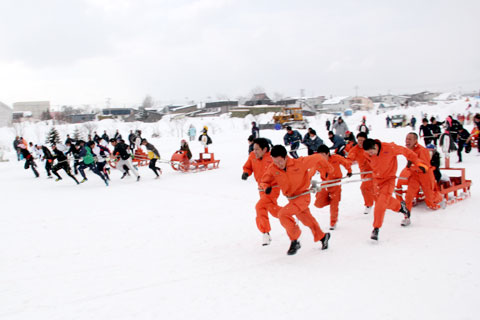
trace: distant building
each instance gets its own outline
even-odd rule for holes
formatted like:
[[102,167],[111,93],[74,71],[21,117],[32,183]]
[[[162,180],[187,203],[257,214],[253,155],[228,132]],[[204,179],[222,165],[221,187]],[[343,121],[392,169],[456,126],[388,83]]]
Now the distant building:
[[436,101],[452,101],[460,99],[461,97],[457,94],[449,92],[445,93],[443,93],[439,95],[432,100]]
[[272,105],[275,103],[265,94],[267,93],[260,93],[258,94],[254,94],[251,99],[245,102],[246,107],[247,106],[262,105]]
[[368,98],[359,96],[355,97],[352,97],[350,100],[350,108],[353,110],[371,110],[373,107],[374,106],[372,100]]
[[77,114],[69,115],[65,118],[67,118],[67,122],[74,123],[81,123],[85,122],[92,121],[96,120],[96,114],[92,113],[88,113],[90,114]]
[[382,104],[387,105],[402,106],[408,104],[408,102],[409,96],[401,95],[395,95],[387,94],[389,95],[384,95],[368,97],[375,103],[384,103]]
[[440,95],[439,93],[435,93],[427,91],[423,91],[425,92],[422,92],[410,95],[408,101],[422,102],[426,102],[431,101],[435,98]]
[[0,103],[0,127],[9,126],[12,124],[12,113],[13,113],[12,109],[5,104],[1,102]]
[[326,100],[324,96],[319,96],[317,97],[313,97],[291,98],[286,98],[275,102],[274,104],[289,107],[297,107],[302,108],[303,115],[310,116],[316,114],[319,108],[321,108],[322,103]]
[[321,106],[321,108],[317,110],[319,111],[324,112],[342,112],[350,108],[350,97],[346,96],[339,96],[337,97],[333,97],[324,101]]
[[182,113],[182,114],[186,113],[190,113],[198,110],[198,108],[196,104],[195,105],[177,106],[167,106],[169,113],[178,114]]
[[13,103],[13,111],[16,112],[22,112],[27,111],[31,112],[32,116],[32,118],[37,120],[41,120],[44,113],[49,111],[50,107],[50,102],[48,101],[31,101],[29,102],[17,102]]
[[128,116],[132,114],[133,113],[133,109],[131,108],[104,108],[106,109],[102,109],[102,115],[107,116],[109,115],[114,116]]

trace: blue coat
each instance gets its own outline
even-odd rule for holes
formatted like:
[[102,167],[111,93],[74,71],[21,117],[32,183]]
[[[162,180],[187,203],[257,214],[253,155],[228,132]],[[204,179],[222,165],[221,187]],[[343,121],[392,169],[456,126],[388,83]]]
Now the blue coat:
[[298,131],[294,129],[292,134],[288,134],[288,133],[284,135],[284,143],[287,147],[289,145],[291,146],[291,150],[295,150],[299,148],[300,142],[302,141],[302,137]]
[[312,140],[309,134],[310,133],[307,133],[304,138],[302,142],[302,143],[306,145],[308,149],[314,152],[316,152],[317,151],[319,146],[324,144],[323,140],[317,136]]

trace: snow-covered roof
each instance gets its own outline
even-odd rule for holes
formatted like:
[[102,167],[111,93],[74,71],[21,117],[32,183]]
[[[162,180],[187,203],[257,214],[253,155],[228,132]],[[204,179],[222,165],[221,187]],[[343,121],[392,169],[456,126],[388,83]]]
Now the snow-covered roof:
[[350,97],[348,96],[336,96],[338,97],[334,97],[323,102],[323,105],[330,104],[337,104],[341,103],[344,100]]
[[453,93],[449,92],[445,93],[443,93],[433,99],[433,100],[438,101],[443,101],[451,99],[451,98],[457,96]]

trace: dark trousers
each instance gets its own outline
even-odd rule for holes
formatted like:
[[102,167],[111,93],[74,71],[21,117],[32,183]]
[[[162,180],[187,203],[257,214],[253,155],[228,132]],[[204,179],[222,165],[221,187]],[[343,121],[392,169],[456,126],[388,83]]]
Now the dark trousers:
[[161,172],[161,169],[156,167],[156,161],[158,160],[154,158],[150,160],[149,167],[152,171],[153,170],[157,177],[159,176],[158,170],[159,171]]
[[99,171],[98,170],[94,163],[86,164],[83,162],[81,162],[79,168],[79,170],[81,174],[84,179],[87,179],[85,174],[84,169],[88,168],[94,172],[96,174],[103,180],[105,181],[106,179],[104,175]]
[[69,177],[70,176],[77,184],[79,184],[78,180],[77,180],[73,174],[72,175],[71,169],[67,161],[65,159],[65,161],[58,163],[57,164],[53,166],[52,171],[55,176],[57,176],[58,179],[62,179],[62,178],[58,173],[59,170],[61,169],[65,170],[65,171]]
[[34,158],[28,158],[30,159],[26,159],[24,167],[26,170],[30,168],[31,167],[36,177],[39,177],[39,174],[35,167],[36,167],[36,165],[33,159]]
[[53,160],[49,159],[45,159],[45,168],[47,172],[47,174],[50,178],[51,174],[52,167],[51,162]]

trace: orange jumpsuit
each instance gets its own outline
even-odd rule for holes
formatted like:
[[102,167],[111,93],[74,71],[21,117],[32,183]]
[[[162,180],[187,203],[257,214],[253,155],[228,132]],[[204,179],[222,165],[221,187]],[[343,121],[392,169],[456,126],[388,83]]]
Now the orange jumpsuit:
[[[347,159],[357,162],[361,172],[367,172],[372,171],[370,164],[369,155],[365,151],[365,150],[358,145],[354,146],[348,154]],[[364,199],[364,203],[366,207],[372,207],[374,203],[374,189],[373,178],[372,180],[373,175],[371,173],[367,174],[362,174],[361,177],[363,179],[372,179],[369,181],[363,181],[360,188]]]
[[[281,207],[276,203],[280,193],[280,188],[273,184],[272,192],[268,195],[263,192],[265,191],[259,191],[260,199],[255,206],[256,210],[256,224],[260,232],[267,233],[271,231],[271,227],[269,222],[268,213],[269,211],[274,217],[278,217],[278,212]],[[261,179],[268,168],[273,162],[269,151],[260,159],[256,159],[254,152],[251,152],[246,162],[243,167],[243,171],[251,175],[252,171],[256,180],[259,185]]]
[[408,188],[406,193],[405,200],[408,209],[411,211],[413,200],[418,193],[420,187],[421,187],[425,197],[425,202],[428,207],[434,210],[440,208],[439,204],[442,200],[441,194],[435,190],[436,181],[433,173],[433,169],[430,164],[431,161],[429,151],[424,147],[417,143],[412,150],[423,164],[426,164],[429,169],[425,174],[416,166],[412,165],[408,170],[410,171],[410,175],[408,179]]
[[404,155],[408,160],[417,165],[421,165],[416,154],[412,151],[404,147],[391,143],[381,142],[381,147],[377,154],[373,156],[368,155],[373,173],[374,190],[375,198],[374,219],[373,228],[379,228],[382,226],[386,209],[389,209],[399,213],[401,206],[400,201],[392,196],[394,190],[397,170],[397,155]]
[[[338,213],[339,203],[341,199],[341,185],[320,189],[322,190],[316,194],[316,200],[314,204],[317,208],[322,208],[330,204],[330,225],[334,227],[338,220]],[[340,165],[344,166],[351,174],[351,161],[341,156],[335,154],[330,156],[328,162],[333,168],[333,174],[329,175],[324,181],[335,180],[343,177]]]
[[[260,185],[262,189],[278,184],[286,198],[296,196],[309,190],[311,179],[317,170],[331,174],[333,173],[333,169],[324,157],[319,154],[316,154],[305,157],[301,157],[297,159],[287,158],[286,166],[284,170],[280,169],[275,165],[271,165],[267,170],[261,180]],[[306,194],[293,199],[289,199],[288,204],[280,209],[278,213],[278,217],[282,225],[286,230],[291,241],[296,240],[300,237],[301,231],[292,215],[296,215],[302,223],[311,229],[314,237],[314,241],[319,241],[325,236],[318,223],[309,210],[310,199],[310,194]]]

